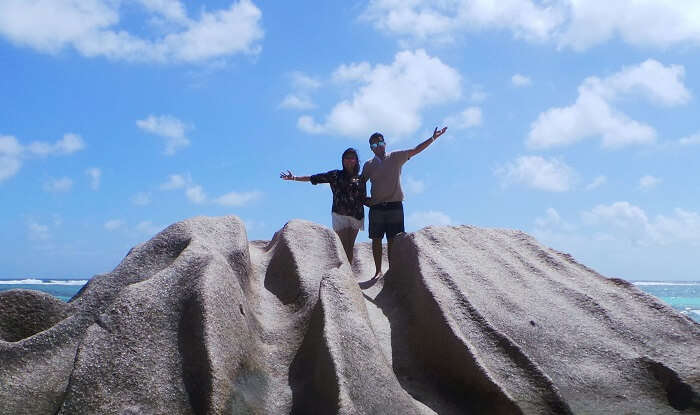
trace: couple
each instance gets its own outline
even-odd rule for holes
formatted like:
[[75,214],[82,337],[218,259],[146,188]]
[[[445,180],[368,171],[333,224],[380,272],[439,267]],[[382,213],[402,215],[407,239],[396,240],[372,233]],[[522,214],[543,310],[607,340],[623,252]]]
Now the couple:
[[[372,249],[376,272],[373,278],[382,276],[382,240],[385,233],[387,238],[389,265],[393,259],[391,254],[393,238],[399,233],[404,231],[403,193],[401,188],[400,175],[403,164],[412,157],[421,152],[446,131],[447,127],[438,130],[436,126],[432,136],[412,149],[402,150],[386,153],[386,145],[383,135],[379,133],[372,134],[369,140],[370,147],[375,156],[372,160],[365,162],[361,174],[359,172],[359,156],[355,149],[349,148],[342,153],[342,170],[335,170],[309,176],[294,176],[289,170],[279,175],[284,180],[311,182],[312,184],[329,183],[333,194],[332,215],[332,225],[340,239],[350,263],[352,264],[354,245],[358,231],[364,229],[364,205],[369,206],[369,236],[372,241]],[[371,183],[370,198],[366,198],[366,183],[368,179]]]

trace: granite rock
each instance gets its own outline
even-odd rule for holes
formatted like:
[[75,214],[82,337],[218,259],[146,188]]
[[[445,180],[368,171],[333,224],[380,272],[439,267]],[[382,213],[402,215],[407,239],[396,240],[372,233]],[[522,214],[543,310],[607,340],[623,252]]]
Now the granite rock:
[[0,296],[0,414],[278,414],[282,413],[397,414],[630,414],[700,413],[700,325],[622,280],[603,277],[566,254],[549,249],[522,232],[466,226],[429,228],[396,237],[391,268],[382,278],[374,279],[370,244],[357,244],[354,264],[348,263],[338,237],[328,228],[307,221],[291,220],[269,241],[248,241],[243,222],[234,216],[216,218],[198,217],[171,225],[149,241],[133,248],[111,273],[96,276],[67,304],[35,291],[11,291]]

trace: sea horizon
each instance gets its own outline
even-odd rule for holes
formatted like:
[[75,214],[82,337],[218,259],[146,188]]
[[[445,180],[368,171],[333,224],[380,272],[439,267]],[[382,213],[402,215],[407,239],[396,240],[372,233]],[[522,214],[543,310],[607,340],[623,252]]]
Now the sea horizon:
[[[45,282],[52,281],[59,283],[66,281],[71,281],[75,282],[84,281],[83,284],[95,276],[87,278],[81,277],[56,277],[44,278],[33,276],[29,277],[19,278],[0,278],[0,283],[7,283],[11,281],[38,281]],[[654,285],[673,284],[677,285],[682,284],[692,284],[690,285],[700,284],[700,278],[695,280],[663,280],[659,279],[649,280],[627,280],[623,278],[614,277],[616,279],[622,279],[636,285]],[[605,278],[612,279],[613,277],[603,277]]]
[[[661,280],[639,280],[630,282],[642,291],[655,297],[663,303],[671,307],[682,314],[687,316],[696,322],[700,324],[700,280],[667,281]],[[32,289],[46,292],[64,301],[68,301],[90,280],[82,278],[47,278],[30,277],[26,278],[0,279],[0,291],[4,291],[17,288]]]

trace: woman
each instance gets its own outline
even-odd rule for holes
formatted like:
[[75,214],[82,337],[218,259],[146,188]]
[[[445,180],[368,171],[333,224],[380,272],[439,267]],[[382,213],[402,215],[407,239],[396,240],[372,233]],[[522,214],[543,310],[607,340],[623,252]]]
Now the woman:
[[280,173],[280,177],[284,180],[288,180],[310,182],[315,185],[319,183],[329,183],[333,194],[332,215],[332,225],[340,239],[350,263],[352,263],[354,245],[358,231],[364,229],[364,204],[366,196],[366,184],[359,175],[359,159],[357,151],[352,148],[347,148],[342,155],[342,170],[334,170],[309,176],[295,176],[289,171]]

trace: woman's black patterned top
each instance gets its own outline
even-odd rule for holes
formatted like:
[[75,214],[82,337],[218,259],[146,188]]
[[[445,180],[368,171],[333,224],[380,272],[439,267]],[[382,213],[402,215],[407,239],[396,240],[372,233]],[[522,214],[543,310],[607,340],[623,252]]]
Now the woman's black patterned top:
[[359,175],[351,176],[343,170],[332,170],[325,173],[317,174],[310,176],[311,183],[315,185],[319,183],[329,183],[333,194],[332,212],[342,215],[351,216],[359,220],[364,219],[364,203],[366,196],[366,183]]

